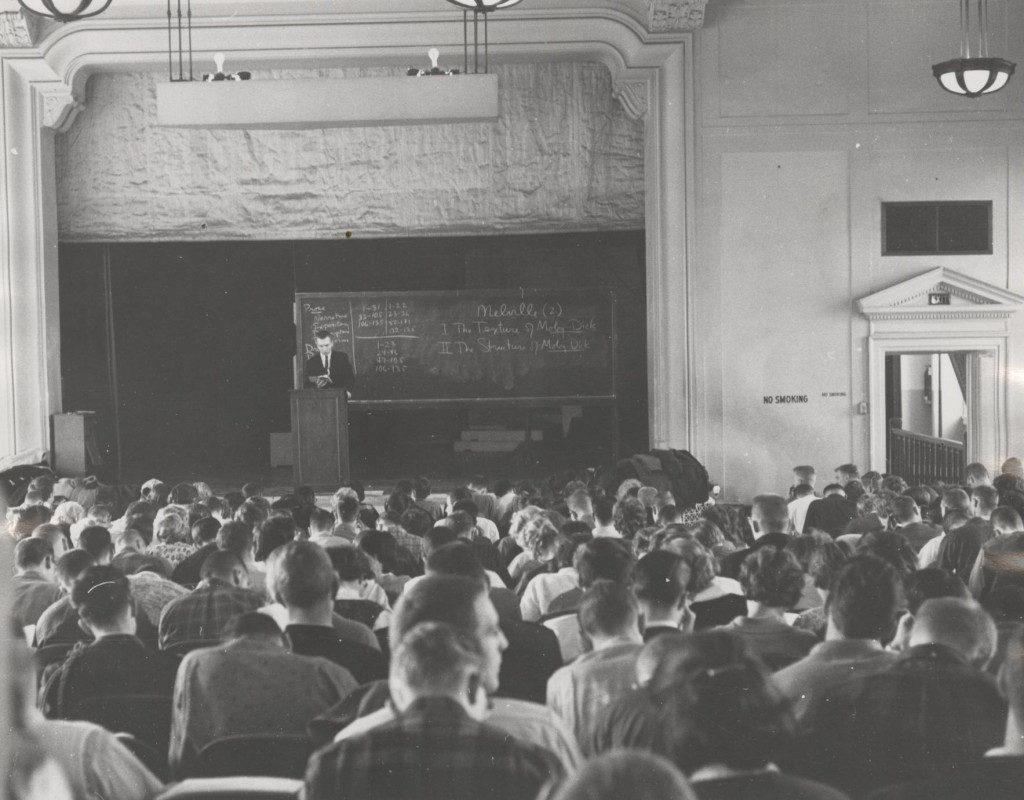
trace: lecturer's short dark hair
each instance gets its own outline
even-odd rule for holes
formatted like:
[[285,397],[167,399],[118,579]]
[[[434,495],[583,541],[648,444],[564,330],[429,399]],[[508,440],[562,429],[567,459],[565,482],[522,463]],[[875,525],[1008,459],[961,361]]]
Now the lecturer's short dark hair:
[[316,331],[314,335],[316,339],[329,339],[333,340],[333,334],[329,330],[321,329]]

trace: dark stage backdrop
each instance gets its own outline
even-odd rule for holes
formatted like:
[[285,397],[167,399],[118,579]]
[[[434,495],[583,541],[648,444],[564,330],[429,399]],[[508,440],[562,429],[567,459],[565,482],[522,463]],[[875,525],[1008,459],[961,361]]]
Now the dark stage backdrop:
[[[623,445],[627,450],[647,448],[646,312],[644,234],[640,231],[615,233],[284,242],[61,244],[60,253],[61,348],[64,410],[96,410],[101,444],[114,462],[119,451],[123,478],[201,471],[248,471],[257,476],[269,469],[269,434],[290,429],[288,393],[292,386],[296,336],[292,317],[296,292],[350,292],[606,288],[615,292],[619,367],[616,388]],[[465,425],[465,412],[428,412],[364,417],[353,442],[354,456],[378,474],[404,475],[413,469],[402,443],[423,440],[426,427],[435,445]],[[607,436],[599,421],[591,435]]]

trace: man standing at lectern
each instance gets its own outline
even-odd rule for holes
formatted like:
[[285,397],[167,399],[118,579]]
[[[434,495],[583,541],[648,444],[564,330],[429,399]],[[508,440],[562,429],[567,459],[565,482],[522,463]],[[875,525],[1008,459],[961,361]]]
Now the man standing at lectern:
[[307,385],[312,385],[316,388],[332,388],[345,389],[350,395],[355,383],[355,376],[347,354],[333,349],[334,339],[330,331],[320,330],[315,332],[315,340],[318,352],[306,361],[304,372]]

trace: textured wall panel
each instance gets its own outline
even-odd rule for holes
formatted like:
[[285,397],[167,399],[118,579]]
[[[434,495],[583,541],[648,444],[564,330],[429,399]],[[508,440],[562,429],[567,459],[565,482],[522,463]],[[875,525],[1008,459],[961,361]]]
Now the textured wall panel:
[[[346,235],[395,236],[433,234],[617,229],[642,228],[644,200],[642,123],[631,121],[612,97],[609,72],[596,64],[560,64],[498,66],[501,113],[498,123],[292,131],[187,130],[156,127],[155,86],[166,77],[150,73],[98,75],[90,79],[86,107],[68,133],[57,138],[58,215],[61,240],[268,239],[328,238]],[[390,74],[381,70],[308,70],[254,74],[253,80],[324,76],[337,77]]]

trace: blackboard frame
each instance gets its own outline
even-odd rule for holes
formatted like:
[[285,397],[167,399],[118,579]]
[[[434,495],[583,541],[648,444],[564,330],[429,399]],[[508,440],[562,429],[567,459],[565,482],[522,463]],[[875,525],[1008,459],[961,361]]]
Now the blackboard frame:
[[[361,399],[357,397],[349,400],[349,406],[362,410],[388,410],[442,408],[464,408],[483,404],[492,406],[537,407],[566,405],[615,406],[618,400],[618,356],[617,299],[614,290],[606,287],[587,288],[588,293],[605,295],[609,304],[611,364],[610,376],[611,394],[554,395],[511,397],[388,399]],[[520,299],[569,290],[547,287],[515,290],[474,288],[457,290],[448,290],[369,292],[296,292],[293,310],[296,340],[296,354],[294,358],[294,388],[303,388],[304,348],[306,343],[299,313],[303,303],[322,299],[339,300],[396,299],[414,297],[442,297],[446,298],[473,297],[486,292],[509,295],[516,293]]]

